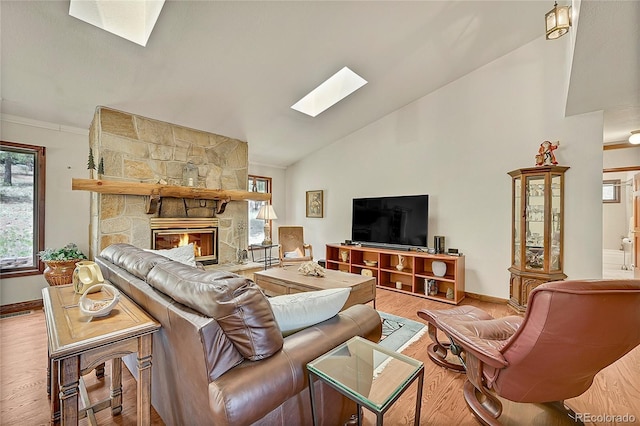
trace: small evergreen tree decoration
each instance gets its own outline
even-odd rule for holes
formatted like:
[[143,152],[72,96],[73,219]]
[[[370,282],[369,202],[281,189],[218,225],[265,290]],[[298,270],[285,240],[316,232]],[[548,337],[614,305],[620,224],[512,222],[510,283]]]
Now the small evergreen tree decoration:
[[93,179],[94,177],[94,172],[93,172],[96,168],[96,167],[92,150],[91,146],[89,150],[87,169],[90,170],[90,178]]
[[104,159],[102,156],[101,159],[100,159],[97,172],[100,179],[104,173]]

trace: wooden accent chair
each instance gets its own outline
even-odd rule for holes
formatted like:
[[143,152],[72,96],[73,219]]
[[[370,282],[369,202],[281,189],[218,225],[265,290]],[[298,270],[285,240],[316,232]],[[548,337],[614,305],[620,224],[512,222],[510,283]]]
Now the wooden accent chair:
[[461,358],[465,364],[467,377],[463,392],[466,403],[478,420],[487,425],[498,425],[503,406],[496,395],[511,401],[526,403],[542,403],[566,413],[575,418],[575,413],[566,406],[563,401],[581,395],[590,387],[596,374],[629,352],[640,344],[640,280],[571,280],[546,283],[539,286],[530,293],[525,318],[514,316],[495,319],[488,314],[480,315],[474,307],[473,312],[462,312],[458,315],[442,315],[437,311],[420,310],[417,315],[429,321],[450,338],[455,352],[463,351]]
[[302,226],[280,226],[278,229],[278,234],[280,247],[279,250],[280,265],[282,266],[299,264],[300,263],[313,260],[312,245],[304,243],[304,230]]

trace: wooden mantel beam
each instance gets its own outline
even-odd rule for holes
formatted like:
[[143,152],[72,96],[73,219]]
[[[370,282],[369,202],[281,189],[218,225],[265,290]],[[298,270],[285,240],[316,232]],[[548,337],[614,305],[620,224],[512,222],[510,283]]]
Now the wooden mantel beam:
[[197,199],[203,199],[235,201],[242,200],[267,201],[271,199],[271,194],[245,191],[239,190],[228,190],[156,184],[133,182],[101,180],[72,178],[72,190],[81,190],[107,194],[134,195],[149,196],[153,195],[163,197]]

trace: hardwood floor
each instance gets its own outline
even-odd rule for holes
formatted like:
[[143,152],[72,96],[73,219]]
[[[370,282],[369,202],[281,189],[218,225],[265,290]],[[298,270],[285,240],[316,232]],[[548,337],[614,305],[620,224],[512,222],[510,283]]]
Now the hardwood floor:
[[[0,319],[0,425],[49,425],[49,403],[46,392],[47,341],[43,311],[37,310],[30,314]],[[584,394],[567,402],[576,412],[594,415],[633,415],[636,422],[640,422],[640,346],[623,358],[598,374],[591,388]],[[430,340],[426,333],[423,338],[411,345],[402,353],[425,362],[425,375],[421,411],[421,425],[474,425],[478,424],[465,405],[462,392],[465,376],[441,368],[432,363],[425,352]],[[423,322],[416,315],[417,309],[448,309],[448,305],[390,291],[378,289],[376,303],[379,310]],[[516,404],[506,401],[501,419],[505,425],[533,425],[576,424],[559,418],[554,413],[532,404]],[[123,367],[123,411],[121,415],[112,417],[109,409],[97,413],[98,425],[130,425],[136,423],[135,382],[127,369]],[[412,425],[413,421],[416,385],[413,385],[385,415],[385,423],[389,425]],[[107,398],[109,379],[101,381],[91,374],[85,377],[87,388],[93,400]],[[498,317],[513,314],[506,305],[490,303],[467,298],[461,303],[477,306]],[[163,425],[162,421],[152,407],[152,425]],[[365,410],[365,424],[372,424],[373,417]],[[606,422],[584,422],[588,424],[606,424]],[[84,418],[80,424],[89,424]],[[105,375],[111,376],[108,367]]]

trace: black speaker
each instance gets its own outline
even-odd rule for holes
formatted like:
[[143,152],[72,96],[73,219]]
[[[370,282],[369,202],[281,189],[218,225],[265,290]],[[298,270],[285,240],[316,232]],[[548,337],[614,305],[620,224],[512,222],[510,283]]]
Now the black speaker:
[[445,251],[445,237],[443,236],[434,236],[434,243],[435,253],[438,254],[443,254]]

